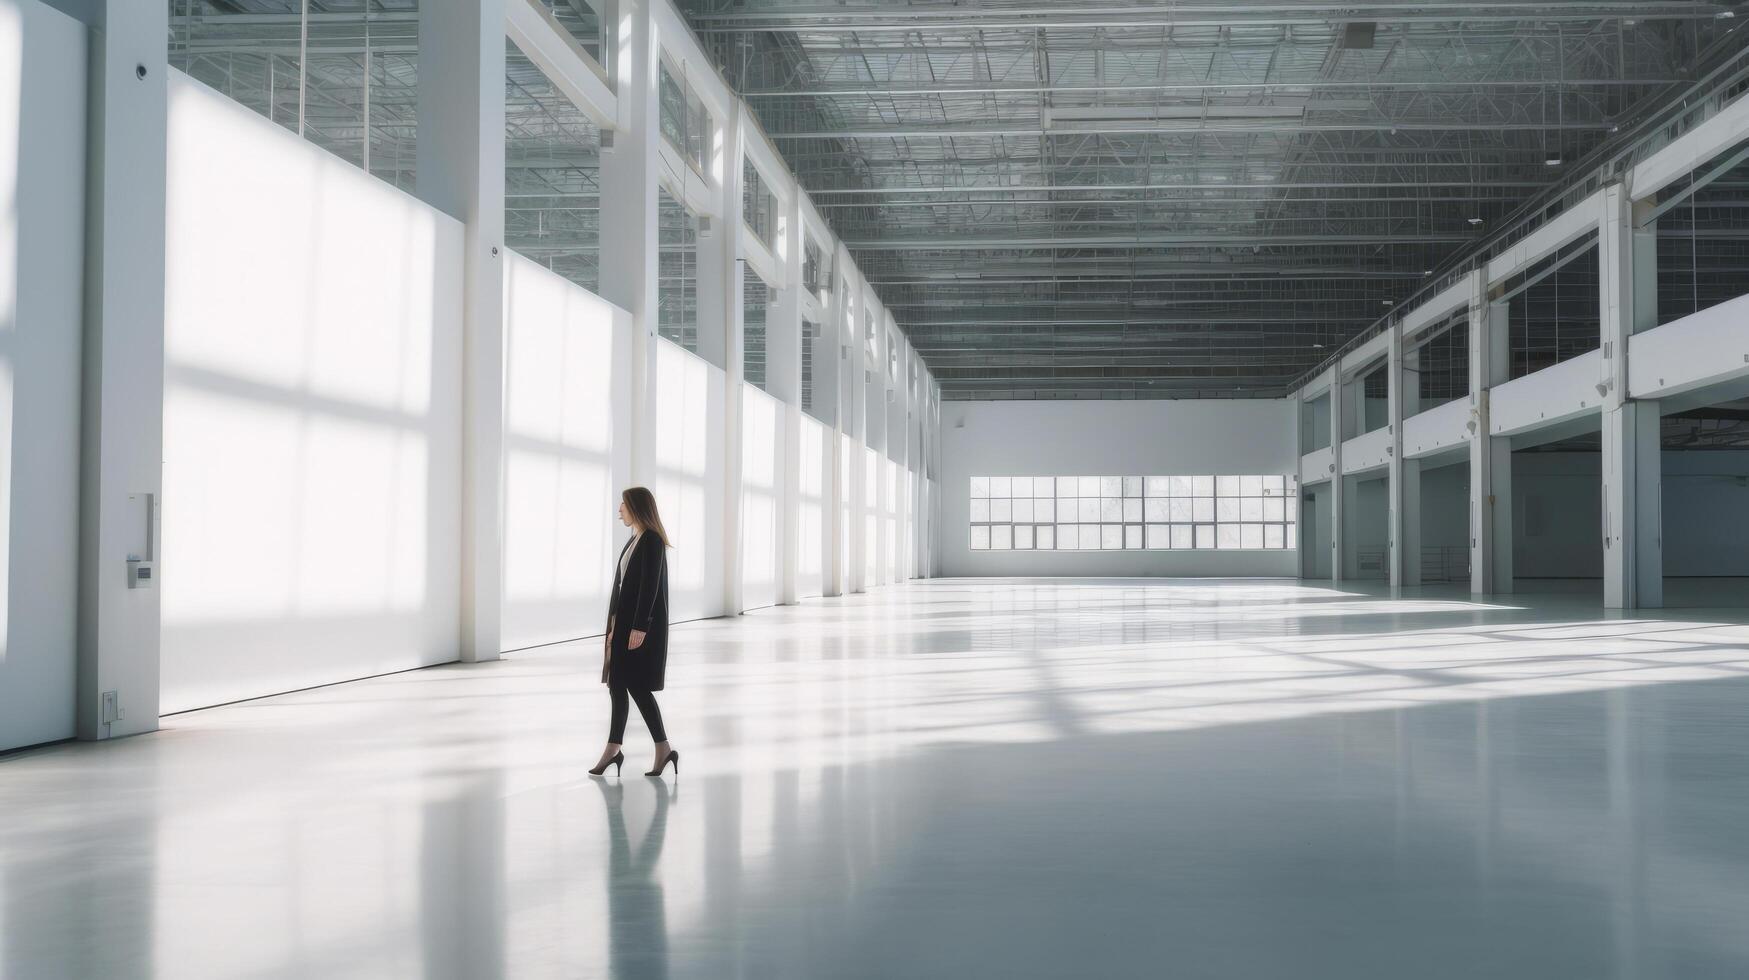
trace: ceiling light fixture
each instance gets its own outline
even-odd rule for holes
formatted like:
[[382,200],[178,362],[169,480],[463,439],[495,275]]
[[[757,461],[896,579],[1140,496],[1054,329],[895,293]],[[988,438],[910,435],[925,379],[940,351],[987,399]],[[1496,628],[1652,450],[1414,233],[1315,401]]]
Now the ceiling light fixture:
[[1545,158],[1544,162],[1545,166],[1558,166],[1562,165],[1563,161],[1562,157],[1556,153]]
[[1467,219],[1468,223],[1474,226],[1482,224],[1484,220],[1480,217],[1471,217]]

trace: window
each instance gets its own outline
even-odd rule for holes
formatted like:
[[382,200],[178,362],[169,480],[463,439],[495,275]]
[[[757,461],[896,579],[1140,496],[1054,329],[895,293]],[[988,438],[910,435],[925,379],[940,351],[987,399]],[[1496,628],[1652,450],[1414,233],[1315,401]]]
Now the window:
[[554,19],[599,66],[608,85],[612,88],[614,77],[614,57],[617,46],[616,25],[617,0],[540,0],[541,5],[547,9]]
[[1235,476],[1180,475],[1137,477],[973,477],[970,482],[971,550],[1264,550],[1296,548],[1298,478],[1279,475]]
[[658,335],[694,353],[698,352],[697,295],[697,219],[684,205],[675,200],[665,186],[659,192],[658,321]]
[[827,287],[822,250],[810,235],[805,239],[802,274],[802,281],[805,288],[823,300],[823,293]]
[[600,129],[511,42],[506,41],[505,245],[592,292],[599,292]]
[[743,272],[743,381],[766,391],[767,338],[766,313],[769,296],[769,286],[749,267]]
[[777,229],[777,201],[752,161],[746,161],[743,170],[743,217],[746,225],[753,235],[768,247],[772,246]]
[[802,330],[801,393],[801,407],[804,412],[824,422],[834,421],[828,406],[821,403],[817,388],[821,371],[828,370],[831,362],[823,360],[831,350],[822,337],[822,327],[813,321],[804,321]]
[[659,65],[659,124],[663,135],[701,177],[710,170],[713,120],[700,98],[685,81],[684,74],[672,68],[664,58]]

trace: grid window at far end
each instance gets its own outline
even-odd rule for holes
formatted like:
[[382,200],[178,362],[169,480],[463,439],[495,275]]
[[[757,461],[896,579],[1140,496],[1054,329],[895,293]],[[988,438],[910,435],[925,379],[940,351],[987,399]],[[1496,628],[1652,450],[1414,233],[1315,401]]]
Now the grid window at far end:
[[972,550],[1277,550],[1297,548],[1297,478],[1283,475],[1175,475],[1171,476],[973,477],[970,482],[970,546]]

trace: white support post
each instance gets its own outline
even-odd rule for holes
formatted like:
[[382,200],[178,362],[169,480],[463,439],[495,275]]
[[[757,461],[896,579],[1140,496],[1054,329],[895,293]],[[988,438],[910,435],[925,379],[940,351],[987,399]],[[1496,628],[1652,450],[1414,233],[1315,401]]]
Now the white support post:
[[167,8],[163,3],[111,2],[93,33],[89,61],[83,380],[75,732],[80,739],[93,740],[149,732],[158,728],[160,685],[160,601],[155,566],[142,588],[130,587],[130,558],[154,562],[159,556],[157,506],[161,493],[164,344],[167,122]]
[[460,656],[466,662],[494,660],[500,655],[502,589],[504,333],[503,325],[505,0],[475,0],[469,3],[423,4],[419,12],[421,70],[418,97],[418,193],[425,201],[464,222],[463,534]]
[[1509,309],[1505,302],[1488,302],[1486,273],[1478,269],[1473,275],[1469,308],[1470,440],[1470,506],[1471,590],[1475,595],[1512,592],[1512,541],[1511,440],[1490,435],[1489,398],[1492,387],[1507,379]]
[[1635,234],[1632,221],[1632,205],[1625,187],[1617,182],[1603,189],[1599,238],[1601,340],[1603,356],[1599,386],[1602,391],[1602,483],[1604,602],[1606,608],[1649,608],[1662,606],[1661,485],[1661,417],[1657,401],[1632,401],[1627,398],[1629,339],[1637,328],[1655,321],[1655,306],[1638,295],[1638,267],[1642,262],[1656,270],[1655,237]]
[[1347,495],[1343,470],[1342,445],[1345,428],[1345,416],[1348,410],[1340,369],[1339,365],[1332,367],[1332,377],[1328,395],[1329,402],[1330,448],[1332,456],[1331,491],[1331,581],[1338,584],[1342,579],[1348,557],[1345,542],[1348,523],[1346,519]]
[[826,508],[827,562],[824,593],[828,596],[842,596],[852,591],[849,574],[852,535],[847,525],[852,486],[847,482],[854,460],[846,459],[845,437],[851,433],[847,338],[852,301],[845,270],[848,264],[847,254],[839,247],[833,253],[831,277],[832,300],[820,341],[816,383],[831,379],[821,394],[833,407],[833,427],[829,434],[830,444],[824,454],[828,471]]
[[781,402],[781,473],[777,502],[780,523],[779,602],[788,606],[798,601],[801,485],[800,457],[802,341],[801,282],[804,242],[800,194],[794,194],[784,210],[785,217],[780,232],[779,259],[785,271],[782,288],[773,292],[766,313],[766,363],[767,391]]
[[[702,328],[714,300],[719,304],[714,319],[726,379],[723,421],[724,467],[723,560],[724,576],[723,613],[738,616],[744,609],[742,520],[743,480],[744,285],[746,272],[741,250],[743,223],[742,189],[744,169],[743,129],[740,112],[731,112],[723,122],[722,165],[718,201],[719,218],[713,238],[700,242],[699,313]],[[715,269],[716,275],[702,274],[707,262]],[[700,351],[709,354],[701,328]]]
[[1389,481],[1389,520],[1388,535],[1390,584],[1395,588],[1420,585],[1420,461],[1404,459],[1403,440],[1403,421],[1418,410],[1419,376],[1413,369],[1413,355],[1406,354],[1403,326],[1400,320],[1391,326],[1389,361],[1387,368],[1389,429],[1391,437],[1388,465]]
[[[846,430],[850,435],[851,464],[850,468],[849,563],[846,592],[864,592],[869,584],[866,579],[868,536],[866,532],[868,511],[872,504],[867,498],[867,378],[863,336],[868,313],[866,289],[857,284],[857,298],[853,308],[848,308],[844,363],[849,407]],[[845,261],[849,262],[847,251]]]
[[600,241],[613,244],[600,250],[601,296],[632,314],[632,343],[614,351],[614,476],[616,488],[655,482],[655,417],[654,358],[657,329],[659,244],[656,170],[658,163],[657,86],[657,44],[648,3],[621,3],[622,16],[616,65],[619,126],[601,156]]

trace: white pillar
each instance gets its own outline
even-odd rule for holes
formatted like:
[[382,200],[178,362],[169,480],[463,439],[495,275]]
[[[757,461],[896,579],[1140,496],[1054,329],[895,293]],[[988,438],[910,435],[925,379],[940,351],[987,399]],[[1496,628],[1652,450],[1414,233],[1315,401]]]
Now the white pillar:
[[[860,284],[853,284],[855,302],[846,306],[846,329],[843,335],[844,343],[843,371],[847,415],[844,421],[844,431],[850,436],[848,450],[850,454],[849,479],[850,484],[846,498],[849,502],[848,566],[846,570],[844,588],[847,593],[865,591],[867,535],[866,530],[867,495],[866,460],[866,378],[863,339],[866,297]],[[849,265],[849,256],[844,251],[844,264]]]
[[1420,461],[1404,459],[1403,422],[1419,409],[1419,374],[1413,370],[1414,356],[1405,352],[1405,340],[1400,322],[1392,325],[1387,369],[1389,426],[1391,438],[1389,453],[1389,500],[1388,555],[1390,582],[1393,587],[1421,585],[1420,502]]
[[1488,301],[1485,271],[1472,272],[1469,309],[1470,439],[1470,500],[1471,592],[1477,594],[1508,593],[1512,591],[1512,512],[1510,440],[1493,438],[1490,431],[1489,398],[1492,387],[1506,379],[1509,350],[1507,303]]
[[[1657,401],[1632,401],[1627,398],[1627,365],[1630,335],[1638,328],[1656,322],[1653,302],[1638,295],[1637,261],[1642,260],[1656,270],[1655,237],[1634,234],[1630,199],[1625,187],[1617,182],[1603,189],[1599,237],[1601,340],[1603,357],[1599,385],[1604,391],[1602,410],[1602,483],[1604,604],[1608,609],[1662,606],[1661,485],[1661,415]],[[1646,283],[1655,290],[1655,278]]]
[[[724,442],[724,507],[723,520],[724,614],[737,616],[744,609],[742,519],[743,491],[743,422],[745,263],[741,253],[744,151],[741,112],[738,107],[723,119],[721,178],[717,200],[718,219],[713,237],[701,242],[700,269],[700,351],[709,357],[703,327],[714,300],[718,303],[711,321],[715,325],[726,380],[722,430]],[[718,273],[714,277],[704,274],[707,263]]]
[[81,470],[76,731],[79,739],[100,739],[153,731],[158,727],[160,683],[160,604],[157,577],[177,574],[177,568],[152,568],[147,588],[130,588],[129,559],[155,560],[161,551],[157,543],[157,504],[161,494],[167,147],[167,7],[163,3],[109,2],[91,39],[89,67]]
[[1347,505],[1347,495],[1343,472],[1342,445],[1345,428],[1345,416],[1348,410],[1347,399],[1344,394],[1340,363],[1332,367],[1329,394],[1330,447],[1332,456],[1331,489],[1331,580],[1339,583],[1343,577],[1347,557],[1345,509]]
[[504,336],[503,319],[505,0],[472,0],[466,3],[423,4],[419,14],[420,50],[417,183],[420,198],[464,222],[463,529],[460,657],[466,662],[493,660],[500,655],[502,588]]
[[655,447],[654,357],[657,322],[658,263],[657,180],[659,128],[657,124],[657,44],[648,3],[623,0],[621,14],[616,90],[619,124],[610,146],[601,153],[600,282],[602,297],[628,311],[633,318],[632,343],[614,351],[614,476],[618,488],[655,482]]
[[780,538],[778,599],[781,604],[795,604],[798,600],[800,521],[801,342],[802,320],[800,295],[804,240],[799,193],[795,193],[785,205],[777,238],[778,259],[783,271],[781,288],[773,291],[766,312],[766,367],[767,391],[781,403],[780,426],[781,475],[776,495]]
[[833,424],[828,436],[830,443],[825,454],[828,472],[826,476],[826,507],[827,561],[824,592],[828,596],[840,596],[849,593],[849,541],[846,515],[851,487],[848,476],[850,462],[844,449],[845,437],[849,434],[848,351],[846,340],[851,301],[845,270],[848,259],[842,249],[835,246],[831,264],[831,301],[827,314],[827,322],[822,325],[821,354],[815,383],[829,382],[819,396],[832,406]]

